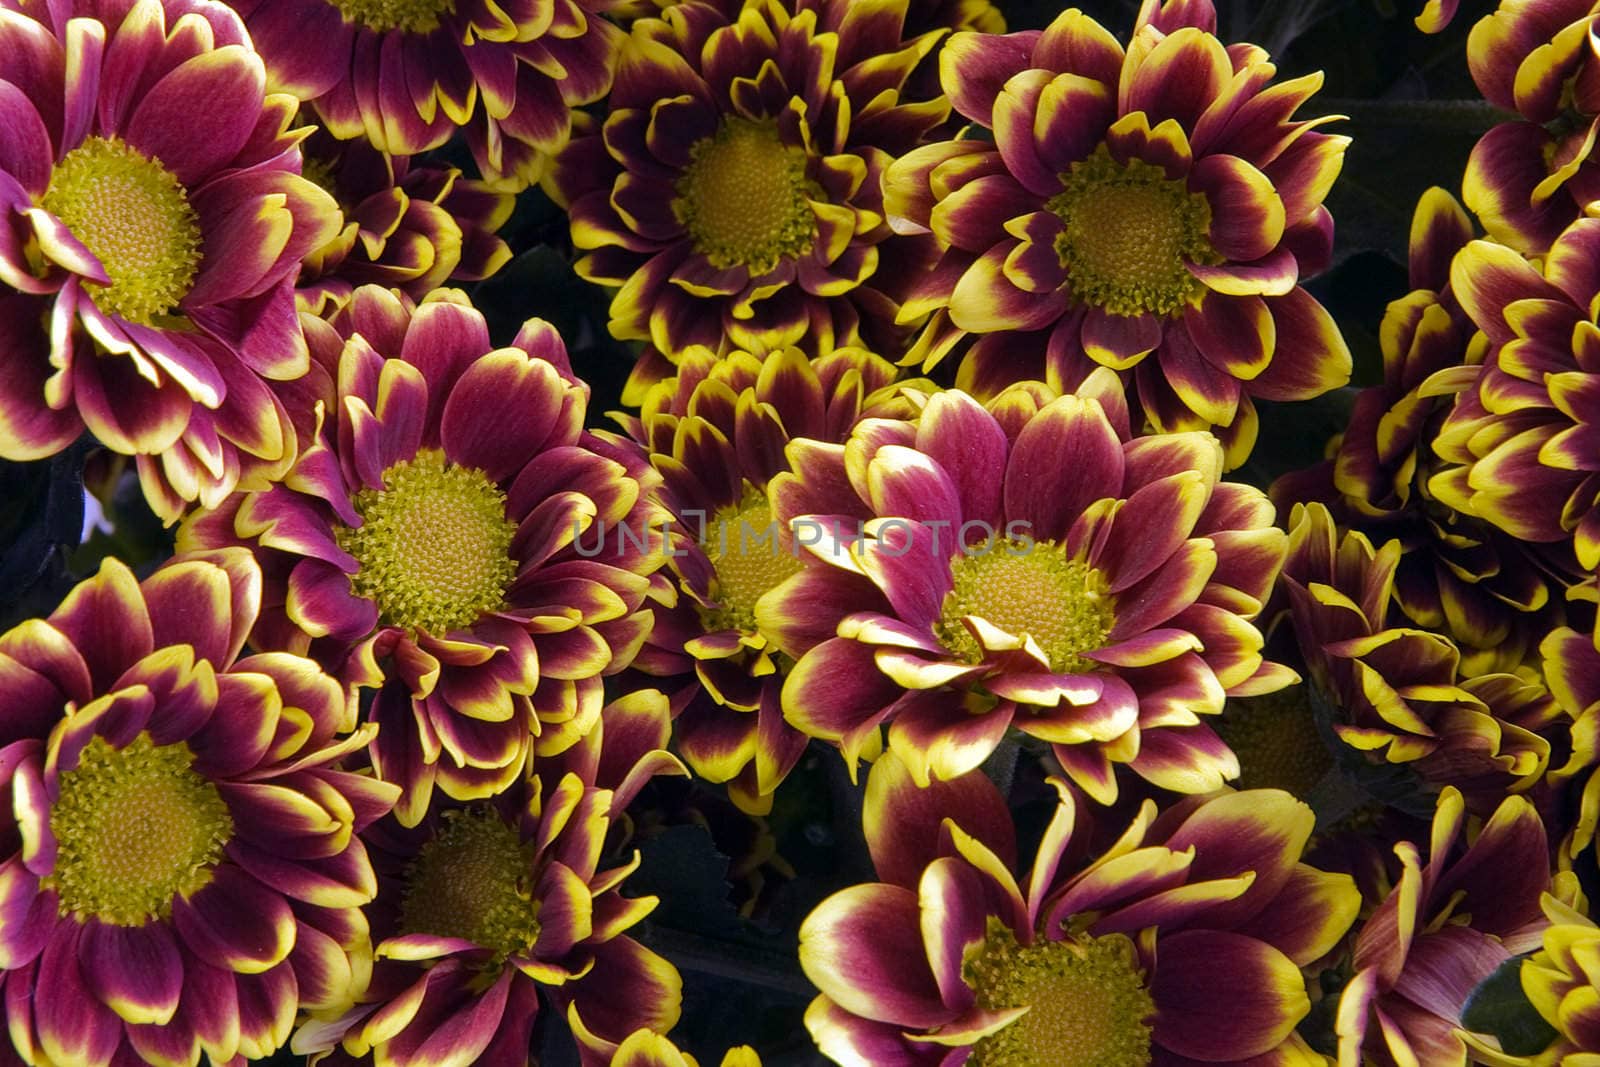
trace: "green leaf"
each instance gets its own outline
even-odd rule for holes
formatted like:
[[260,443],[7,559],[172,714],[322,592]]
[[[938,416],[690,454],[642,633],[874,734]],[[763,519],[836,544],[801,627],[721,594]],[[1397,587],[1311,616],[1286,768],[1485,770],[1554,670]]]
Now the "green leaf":
[[1510,1055],[1533,1055],[1545,1049],[1558,1036],[1557,1032],[1537,1011],[1524,993],[1520,978],[1521,965],[1526,956],[1518,956],[1504,963],[1475,989],[1464,1006],[1461,1018],[1463,1026],[1470,1030],[1491,1035],[1498,1039],[1503,1050]]

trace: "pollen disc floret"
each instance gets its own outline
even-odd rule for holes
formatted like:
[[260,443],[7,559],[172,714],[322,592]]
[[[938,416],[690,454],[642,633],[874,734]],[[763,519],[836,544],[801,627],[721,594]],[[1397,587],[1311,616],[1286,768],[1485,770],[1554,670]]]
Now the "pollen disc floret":
[[716,134],[695,144],[690,151],[691,161],[675,187],[679,195],[672,208],[690,236],[695,249],[721,270],[742,264],[755,273],[766,273],[782,258],[808,252],[816,233],[816,218],[808,203],[805,152],[781,143],[775,124],[729,117]]
[[42,203],[99,259],[112,283],[102,288],[91,282],[97,302],[105,309],[144,324],[171,311],[188,292],[200,261],[200,224],[183,186],[162,164],[115,137],[91,137],[65,155],[53,173]]
[[1279,788],[1304,798],[1333,768],[1333,755],[1320,738],[1304,685],[1263,696],[1229,701],[1215,728],[1240,760],[1239,788]]
[[75,767],[60,776],[60,795],[51,809],[50,825],[59,845],[55,873],[52,880],[60,896],[60,913],[94,917],[119,926],[142,926],[148,919],[169,917],[175,895],[190,895],[206,883],[233,831],[231,816],[216,786],[189,768],[194,756],[185,744],[155,745],[146,731],[124,748],[114,748],[101,737],[92,738]]
[[440,831],[421,848],[409,871],[402,909],[402,928],[408,932],[464,939],[494,951],[498,960],[531,948],[540,933],[530,886],[534,857],[534,843],[522,840],[516,830],[490,811],[454,811],[444,814]]
[[1122,935],[1020,944],[1011,930],[991,916],[986,940],[964,961],[963,976],[975,990],[979,1006],[989,1011],[1027,1007],[1027,1014],[973,1046],[968,1067],[1146,1067],[1150,1062],[1150,1018],[1155,1006],[1141,974],[1131,942]]
[[358,23],[376,32],[384,32],[397,30],[413,33],[428,33],[439,27],[442,16],[455,11],[455,0],[330,0],[348,21]]
[[1183,182],[1169,179],[1161,168],[1137,159],[1119,165],[1103,145],[1087,159],[1073,164],[1063,176],[1063,191],[1047,202],[1046,207],[1060,218],[1063,230],[1053,241],[1075,298],[1118,315],[1176,315],[1204,294],[1205,286],[1186,268],[1186,262],[1210,263],[1220,261],[1206,237],[1211,223],[1211,210],[1205,196],[1189,192]]
[[351,581],[355,594],[375,602],[385,623],[440,634],[467,626],[503,605],[505,591],[517,571],[508,551],[517,528],[505,515],[505,493],[478,470],[450,465],[440,450],[426,450],[384,471],[384,489],[361,489],[352,502],[364,521],[359,527],[339,527],[335,532],[338,543],[361,563]]
[[801,564],[795,553],[785,548],[780,541],[766,494],[751,488],[741,503],[722,510],[708,527],[704,547],[716,574],[715,594],[720,607],[708,613],[707,624],[718,629],[733,628],[756,631],[755,604],[763,595],[800,570]]
[[960,619],[974,615],[1015,636],[1031,636],[1048,656],[1051,670],[1060,673],[1081,673],[1096,666],[1080,654],[1102,647],[1114,624],[1114,610],[1104,575],[1084,562],[1066,558],[1058,546],[1050,542],[1026,542],[1006,538],[985,552],[960,553],[951,561],[952,587],[945,597],[942,616],[935,629],[944,646],[973,663],[982,662],[985,652]]

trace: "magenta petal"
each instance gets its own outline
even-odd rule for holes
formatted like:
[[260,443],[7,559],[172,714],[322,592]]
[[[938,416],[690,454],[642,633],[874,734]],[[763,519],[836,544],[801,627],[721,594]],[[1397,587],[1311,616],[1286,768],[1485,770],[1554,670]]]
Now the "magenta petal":
[[242,47],[232,46],[204,53],[186,61],[157,82],[138,103],[124,135],[130,145],[159,160],[186,186],[194,186],[232,159],[246,141],[263,106],[265,71],[258,56]]
[[5,171],[18,181],[26,192],[41,197],[49,183],[53,153],[48,129],[36,108],[20,90],[8,81],[0,81],[0,156]]
[[224,864],[214,870],[212,882],[189,898],[174,900],[173,922],[189,949],[204,960],[240,973],[259,973],[282,961],[293,948],[295,920],[284,897],[258,883],[233,866]]
[[121,1023],[115,1014],[100,1003],[83,980],[80,968],[80,927],[74,921],[61,922],[52,934],[41,957],[35,989],[47,993],[33,997],[34,1020],[43,1050],[56,1063],[100,1067],[109,1064],[121,1034]]
[[457,464],[483,469],[492,481],[508,481],[539,451],[560,417],[571,388],[550,363],[534,360],[515,352],[502,350],[478,358],[457,382],[445,402],[440,433],[448,456]]
[[940,1025],[950,1019],[929,965],[920,930],[920,908],[914,891],[887,884],[855,885],[832,895],[815,908],[800,928],[800,960],[808,978],[831,999],[853,1013],[874,1020],[920,1029]]
[[396,1036],[387,1042],[386,1059],[398,1064],[453,1063],[475,1062],[479,1052],[485,1049],[502,1023],[508,991],[518,972],[507,967],[482,993],[471,993],[466,976],[460,971],[437,967],[428,975],[426,991],[415,1015]]
[[993,35],[964,32],[953,35],[940,53],[941,81],[955,111],[985,127],[991,127],[994,103],[1008,79],[1031,66],[1031,53],[1040,36],[1037,30],[1004,35]]
[[1098,499],[1120,496],[1123,474],[1123,447],[1104,411],[1098,404],[1069,394],[1051,403],[1030,420],[1013,446],[1004,481],[1005,511],[1011,520],[1030,523],[1029,533],[1035,540],[1062,539],[1084,510]]
[[80,942],[80,968],[85,982],[98,999],[130,1023],[166,1024],[177,1010],[184,977],[182,961],[170,930],[163,924],[152,923],[141,927],[112,926],[93,919],[84,924]]
[[956,487],[963,519],[998,523],[1003,485],[1003,473],[1009,448],[1005,434],[993,416],[965,392],[945,391],[932,396],[918,419],[916,447],[937,462]]
[[1164,333],[1160,320],[1155,315],[1139,314],[1129,316],[1110,313],[1096,307],[1089,309],[1084,321],[1081,338],[1084,351],[1097,362],[1114,369],[1124,369],[1139,361],[1160,344]]
[[1161,938],[1159,962],[1150,980],[1151,993],[1158,1007],[1151,1034],[1156,1044],[1177,1054],[1230,1063],[1266,1053],[1284,1041],[1311,1008],[1300,972],[1288,958],[1269,945],[1243,935],[1211,930],[1190,930]]
[[875,868],[882,880],[914,890],[924,868],[939,855],[943,820],[951,817],[967,832],[996,853],[1008,867],[1015,865],[1017,851],[1015,828],[1003,797],[987,777],[978,773],[933,782],[919,789],[899,757],[890,751],[874,762],[866,787],[863,825]]

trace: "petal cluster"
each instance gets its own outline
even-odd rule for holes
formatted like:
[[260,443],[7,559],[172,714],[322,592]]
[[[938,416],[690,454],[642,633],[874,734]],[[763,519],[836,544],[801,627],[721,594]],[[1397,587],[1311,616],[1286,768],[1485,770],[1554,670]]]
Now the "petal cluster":
[[806,737],[783,720],[779,692],[793,662],[763,631],[756,615],[781,583],[801,568],[802,549],[775,518],[768,490],[773,478],[790,469],[786,449],[842,443],[861,419],[913,415],[913,403],[899,394],[898,368],[868,351],[845,347],[811,361],[796,347],[759,357],[738,350],[720,358],[696,346],[682,354],[674,375],[652,386],[640,403],[640,415],[622,420],[630,436],[644,448],[662,479],[662,500],[674,520],[667,550],[681,592],[677,608],[661,614],[637,665],[654,676],[693,675],[675,700],[682,705],[677,727],[680,750],[702,778],[730,782],[735,799],[750,811],[770,809],[771,795],[804,751]]
[[388,3],[377,0],[233,0],[264,60],[272,86],[309,104],[332,135],[344,139],[363,138],[378,150],[400,157],[439,147],[461,128],[480,172],[496,187],[513,193],[540,179],[570,136],[573,108],[599,100],[610,89],[615,54],[623,34],[601,15],[606,5],[598,0],[555,0],[549,3],[496,4],[487,0],[416,0]]
[[364,141],[341,142],[320,130],[304,144],[307,172],[321,180],[345,210],[345,225],[331,242],[311,252],[302,267],[296,293],[301,308],[324,318],[349,299],[355,288],[370,283],[403,290],[416,301],[445,284],[481,281],[495,273],[511,259],[511,250],[496,233],[511,215],[515,198],[480,181],[465,178],[459,170],[381,153]]

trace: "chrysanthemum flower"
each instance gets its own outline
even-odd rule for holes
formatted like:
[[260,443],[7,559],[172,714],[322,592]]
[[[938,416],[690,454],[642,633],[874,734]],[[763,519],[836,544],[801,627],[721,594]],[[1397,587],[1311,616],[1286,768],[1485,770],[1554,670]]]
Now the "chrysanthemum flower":
[[495,233],[511,215],[515,198],[464,176],[454,167],[413,163],[410,157],[386,155],[362,140],[340,142],[320,129],[304,143],[305,173],[333,194],[345,211],[346,225],[332,241],[308,254],[296,287],[301,307],[323,318],[348,300],[355,287],[369,283],[401,289],[417,301],[445,283],[480,281],[492,275],[511,259],[511,249]]
[[920,790],[891,753],[875,765],[868,782],[866,832],[881,882],[852,886],[821,902],[801,927],[800,963],[821,993],[807,1012],[806,1023],[823,1054],[846,1065],[1009,1067],[1080,1064],[1102,1067],[1174,1067],[1195,1062],[1260,1065],[1317,1062],[1294,1028],[1310,1009],[1303,969],[1332,950],[1357,914],[1361,896],[1348,876],[1323,873],[1299,861],[1315,821],[1309,808],[1283,791],[1260,790],[1185,801],[1160,816],[1147,800],[1109,849],[1096,850],[1066,782],[1052,780],[1063,796],[1025,882],[1012,874],[1017,844],[1005,802],[978,773]]
[[863,5],[837,0],[761,0],[730,14],[712,3],[682,2],[631,28],[604,123],[576,137],[555,166],[552,191],[568,206],[574,244],[585,252],[575,269],[591,282],[620,287],[611,304],[611,331],[620,338],[648,339],[671,355],[694,343],[716,348],[726,336],[737,347],[759,352],[798,342],[823,317],[840,345],[860,343],[861,318],[893,320],[896,306],[881,286],[903,281],[900,271],[881,270],[880,245],[888,235],[879,180],[892,157],[912,147],[949,113],[944,97],[918,99],[904,92],[906,80],[944,34],[937,30],[907,39],[900,28],[909,0]]
[[1491,236],[1529,255],[1542,254],[1566,226],[1583,215],[1587,204],[1600,196],[1600,161],[1593,157],[1600,113],[1600,69],[1591,42],[1591,24],[1600,7],[1592,0],[1507,0],[1473,26],[1468,42],[1468,63],[1477,86],[1491,104],[1520,116],[1520,121],[1506,121],[1489,130],[1473,148],[1462,183],[1464,201],[1482,220]]
[[292,285],[300,258],[336,234],[340,216],[331,198],[301,176],[292,98],[263,93],[264,72],[236,16],[221,4],[140,0],[102,18],[67,13],[88,8],[0,5],[0,127],[6,130],[0,158],[0,459],[33,460],[56,453],[87,429],[108,449],[137,457],[151,507],[171,522],[187,501],[221,499],[240,478],[241,466],[292,461],[295,444],[287,415],[268,383],[296,378],[307,370],[306,346],[295,316]]
[[812,362],[793,347],[761,357],[738,351],[720,358],[697,346],[683,353],[675,376],[659,383],[644,398],[639,417],[621,417],[627,430],[646,450],[663,479],[662,500],[675,519],[669,550],[682,595],[677,610],[661,614],[640,667],[655,675],[693,674],[695,692],[683,695],[676,730],[680,750],[700,777],[729,784],[734,798],[745,809],[765,814],[773,792],[805,749],[806,737],[783,720],[779,693],[793,660],[777,650],[757,622],[757,606],[772,590],[801,569],[803,551],[774,519],[767,491],[771,478],[789,469],[785,449],[797,438],[801,449],[843,441],[863,417],[913,415],[912,403],[895,395],[896,367],[861,349],[839,349]]
[[215,1063],[269,1056],[286,1041],[298,1011],[342,1012],[362,990],[373,952],[361,907],[374,897],[374,873],[357,833],[388,811],[397,789],[336,767],[339,759],[368,742],[372,728],[356,730],[344,687],[307,660],[275,653],[238,658],[259,606],[262,576],[246,551],[233,550],[172,562],[141,583],[119,561],[109,560],[45,619],[30,620],[0,636],[0,743],[7,811],[7,856],[0,868],[0,976],[10,1040],[26,1063],[105,1067],[110,1064],[196,1064],[203,1052]]
[[1447,636],[1388,621],[1401,543],[1392,540],[1376,550],[1362,533],[1338,529],[1324,505],[1297,505],[1289,521],[1289,546],[1281,577],[1300,650],[1315,683],[1341,712],[1332,729],[1345,744],[1391,764],[1409,764],[1436,788],[1452,784],[1468,794],[1476,810],[1492,810],[1506,792],[1522,792],[1537,784],[1549,765],[1553,737],[1565,737],[1566,719],[1544,686],[1526,675],[1509,673],[1476,674],[1462,670],[1460,650]]
[[1461,394],[1433,445],[1438,455],[1452,465],[1428,483],[1435,497],[1456,510],[1476,514],[1523,541],[1545,543],[1571,542],[1580,566],[1591,573],[1600,565],[1600,364],[1600,300],[1600,219],[1581,219],[1564,232],[1550,249],[1541,272],[1508,247],[1485,241],[1472,241],[1454,260],[1450,277],[1453,291],[1472,320],[1488,337],[1490,348],[1476,385]]
[[1402,544],[1392,586],[1397,609],[1417,627],[1446,635],[1461,646],[1471,674],[1511,670],[1537,658],[1537,646],[1558,613],[1566,588],[1580,579],[1568,545],[1529,545],[1476,516],[1456,511],[1433,497],[1428,482],[1442,465],[1431,447],[1457,393],[1476,384],[1488,345],[1452,292],[1449,275],[1452,258],[1474,238],[1470,219],[1447,191],[1434,187],[1419,200],[1410,234],[1410,293],[1390,304],[1380,327],[1384,380],[1362,391],[1330,461],[1277,480],[1270,493],[1284,512],[1294,503],[1318,500],[1328,505],[1341,527],[1360,531],[1376,544],[1393,538]]
[[655,908],[656,897],[625,898],[619,890],[640,859],[602,867],[607,832],[651,774],[682,767],[662,749],[669,731],[667,699],[656,691],[610,705],[595,724],[605,738],[567,768],[522,780],[510,790],[478,805],[438,804],[411,830],[385,819],[365,835],[378,871],[378,897],[370,909],[378,959],[364,1002],[332,1022],[307,1024],[295,1037],[294,1048],[331,1067],[369,1061],[394,1067],[435,1067],[440,1063],[494,1067],[526,1067],[534,1024],[547,1006],[570,1025],[585,1067],[604,1067],[627,1037],[640,1029],[668,1031],[678,1020],[681,982],[673,966],[626,934]]
[[[649,1030],[639,1030],[625,1040],[610,1061],[610,1067],[698,1067],[698,1062],[692,1057],[678,1050],[669,1038]],[[761,1067],[760,1057],[748,1045],[729,1050],[721,1062],[721,1067]]]
[[1521,963],[1520,980],[1524,995],[1556,1035],[1548,1046],[1534,1055],[1507,1055],[1495,1041],[1485,1041],[1480,1035],[1464,1035],[1476,1062],[1493,1067],[1582,1067],[1600,1057],[1600,974],[1595,961],[1600,958],[1600,928],[1586,915],[1586,903],[1566,880],[1570,874],[1556,877],[1561,890],[1543,896],[1542,908],[1549,925],[1543,935],[1539,949]]
[[1213,428],[1230,442],[1230,461],[1241,461],[1254,439],[1253,398],[1305,399],[1347,382],[1352,358],[1329,314],[1297,284],[1327,264],[1333,221],[1321,202],[1339,171],[1348,139],[1314,132],[1321,121],[1290,117],[1321,85],[1319,74],[1269,86],[1276,69],[1254,45],[1225,46],[1213,35],[1215,15],[1209,0],[1144,4],[1129,48],[1076,8],[1039,33],[953,35],[941,54],[942,82],[956,111],[993,133],[992,139],[963,139],[924,146],[897,160],[885,177],[886,207],[897,232],[933,233],[944,253],[902,308],[905,321],[936,310],[922,353],[933,363],[962,335],[981,335],[965,356],[958,384],[987,395],[1009,382],[1042,377],[1070,388],[1096,363],[1132,373],[1145,418],[1160,432]]
[[1465,1002],[1476,986],[1509,959],[1536,946],[1547,923],[1541,912],[1541,896],[1551,883],[1546,832],[1534,809],[1524,798],[1508,797],[1481,826],[1469,828],[1461,794],[1448,787],[1438,798],[1426,860],[1418,846],[1407,840],[1394,848],[1400,870],[1394,885],[1355,937],[1354,974],[1340,996],[1336,1026],[1341,1067],[1466,1063],[1465,1046],[1456,1032]]
[[1012,726],[1048,744],[1074,781],[1104,803],[1116,797],[1115,765],[1125,764],[1156,785],[1183,792],[1209,792],[1239,772],[1234,756],[1200,717],[1220,713],[1226,697],[1270,692],[1294,680],[1292,672],[1261,659],[1262,637],[1253,623],[1276,578],[1285,543],[1264,493],[1219,479],[1222,448],[1205,432],[1129,439],[1127,406],[1114,373],[1100,370],[1079,393],[1052,399],[1042,388],[1009,390],[987,410],[958,390],[931,397],[917,422],[868,420],[841,446],[810,445],[792,450],[793,473],[777,478],[770,492],[780,521],[811,549],[805,568],[757,605],[757,623],[798,661],[782,691],[785,715],[799,730],[839,745],[850,762],[888,724],[889,743],[920,779],[957,775],[980,765]]
[[499,4],[483,0],[229,0],[245,20],[274,86],[313,106],[326,128],[341,139],[364,138],[379,150],[409,156],[441,145],[462,127],[481,174],[496,187],[513,193],[540,179],[570,135],[572,108],[601,99],[610,88],[622,31],[601,16],[607,0],[555,0],[549,3]]
[[322,370],[321,425],[295,468],[278,485],[234,497],[185,523],[179,537],[184,546],[248,545],[268,575],[264,613],[252,639],[258,646],[309,654],[357,685],[378,687],[368,715],[383,728],[370,751],[379,777],[406,787],[398,814],[408,824],[421,816],[435,783],[457,800],[489,796],[513,782],[533,750],[557,752],[591,728],[601,703],[602,676],[625,668],[651,627],[651,575],[662,562],[647,464],[582,430],[588,392],[571,377],[564,345],[547,322],[530,319],[509,348],[494,349],[483,318],[457,293],[438,291],[421,304],[367,285],[328,323],[305,319],[315,361]]

